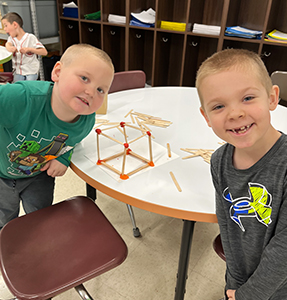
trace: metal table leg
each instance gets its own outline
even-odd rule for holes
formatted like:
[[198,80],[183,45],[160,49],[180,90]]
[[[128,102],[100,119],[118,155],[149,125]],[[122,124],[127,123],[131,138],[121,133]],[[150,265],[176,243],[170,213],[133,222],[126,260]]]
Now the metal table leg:
[[95,201],[97,198],[97,193],[96,189],[91,186],[90,185],[86,183],[86,195],[90,198]]
[[192,239],[194,228],[195,221],[183,220],[184,222],[183,226],[181,244],[179,260],[177,277],[177,281],[175,291],[175,295],[174,300],[183,300],[185,295],[185,290],[189,261],[190,251]]

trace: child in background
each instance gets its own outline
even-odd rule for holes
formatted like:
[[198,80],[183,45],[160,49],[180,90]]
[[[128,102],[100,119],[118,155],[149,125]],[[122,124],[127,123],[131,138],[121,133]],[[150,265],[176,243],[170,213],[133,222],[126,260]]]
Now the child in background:
[[287,136],[273,127],[270,122],[270,112],[276,109],[278,102],[279,88],[273,84],[263,62],[256,53],[241,49],[227,49],[213,55],[202,64],[198,71],[196,85],[201,103],[201,112],[207,123],[213,130],[217,136],[227,142],[212,154],[211,165],[211,171],[216,194],[216,210],[223,247],[226,257],[226,299],[237,300],[277,300],[287,299],[287,158]]
[[10,12],[5,15],[2,19],[3,26],[5,31],[9,36],[7,42],[5,46],[8,51],[13,53],[12,63],[13,67],[14,77],[13,82],[24,80],[37,80],[40,65],[37,55],[47,56],[47,51],[43,45],[33,34],[27,33],[23,30],[23,20],[18,14],[14,12]]
[[110,58],[105,52],[90,45],[82,44],[77,44],[68,48],[54,67],[52,73],[52,79],[55,83],[43,81],[20,81],[15,83],[0,86],[0,225],[0,229],[9,221],[18,216],[20,201],[22,201],[24,211],[28,213],[51,205],[53,200],[54,182],[54,177],[64,175],[69,165],[74,146],[89,134],[95,124],[95,111],[101,106],[113,80],[114,68]]

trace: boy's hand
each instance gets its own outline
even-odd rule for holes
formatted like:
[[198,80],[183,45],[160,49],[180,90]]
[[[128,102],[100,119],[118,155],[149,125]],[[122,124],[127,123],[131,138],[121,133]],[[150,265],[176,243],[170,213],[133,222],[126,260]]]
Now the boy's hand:
[[43,171],[47,171],[47,174],[52,177],[61,176],[63,176],[65,173],[68,167],[67,167],[63,164],[58,161],[59,160],[54,159],[49,161],[45,164],[46,165],[39,170]]
[[235,298],[235,294],[236,290],[227,290],[226,294],[227,294],[229,300],[237,300]]
[[20,49],[20,53],[24,54],[29,53],[33,53],[33,48],[29,48],[25,47],[27,48],[22,48]]
[[6,46],[6,49],[10,52],[14,53],[17,52],[17,48],[13,46]]

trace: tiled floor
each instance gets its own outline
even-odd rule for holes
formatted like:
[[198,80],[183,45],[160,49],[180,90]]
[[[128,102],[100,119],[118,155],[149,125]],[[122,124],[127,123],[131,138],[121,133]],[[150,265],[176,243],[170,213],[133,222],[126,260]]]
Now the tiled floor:
[[[120,266],[97,278],[88,281],[85,285],[91,295],[98,300],[173,300],[181,237],[182,220],[170,218],[134,208],[137,224],[143,236],[139,238],[133,238],[132,227],[126,205],[99,192],[97,203],[104,213],[121,235],[127,244],[129,251],[126,261]],[[196,223],[191,251],[185,300],[218,300],[223,297],[225,263],[215,254],[211,243],[218,232],[218,224]],[[63,178],[57,178],[56,185],[56,202],[72,196],[85,194],[85,183],[69,170]],[[56,300],[74,300],[81,299],[74,290],[70,290],[54,298]],[[9,299],[11,295],[0,278],[0,299]]]

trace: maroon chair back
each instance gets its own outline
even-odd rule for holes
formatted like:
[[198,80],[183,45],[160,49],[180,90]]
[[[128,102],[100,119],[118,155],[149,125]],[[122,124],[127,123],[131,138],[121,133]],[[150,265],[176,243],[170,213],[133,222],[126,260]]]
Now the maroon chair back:
[[12,83],[13,79],[13,72],[0,72],[0,83]]
[[222,245],[221,238],[220,234],[214,239],[213,243],[213,247],[215,251],[218,255],[219,257],[225,261],[226,261],[226,259]]
[[134,71],[129,71],[117,72],[114,74],[114,78],[109,91],[108,93],[110,94],[116,92],[126,90],[140,88],[144,88],[145,86],[146,80],[146,76],[144,72],[140,70],[132,70]]

